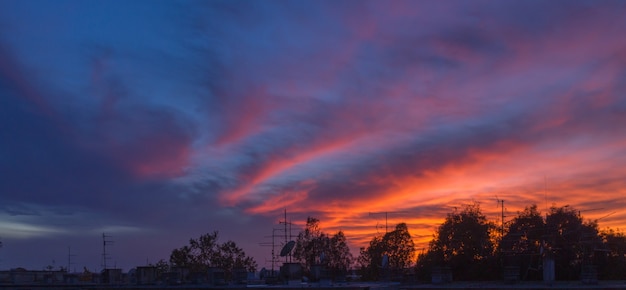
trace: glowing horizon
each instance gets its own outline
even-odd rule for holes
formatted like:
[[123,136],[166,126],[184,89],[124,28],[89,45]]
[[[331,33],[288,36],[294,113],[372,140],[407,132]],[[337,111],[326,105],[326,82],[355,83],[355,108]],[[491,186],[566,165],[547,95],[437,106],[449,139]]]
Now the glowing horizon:
[[508,217],[535,203],[543,213],[550,206],[574,206],[585,218],[600,219],[600,228],[626,229],[626,89],[626,17],[626,6],[618,1],[495,2],[345,1],[258,2],[134,1],[127,4],[107,1],[6,1],[0,2],[0,206],[1,267],[40,267],[49,260],[61,261],[68,243],[80,255],[75,263],[96,269],[100,248],[97,231],[108,231],[118,239],[112,252],[126,268],[167,257],[191,238],[218,229],[223,240],[233,239],[263,266],[271,251],[258,245],[271,234],[285,208],[293,222],[304,223],[308,215],[318,218],[325,233],[344,230],[354,253],[378,233],[384,220],[369,212],[404,212],[389,215],[389,228],[406,221],[419,249],[424,248],[436,228],[455,207],[478,201],[489,220],[499,221],[496,197],[504,200]]

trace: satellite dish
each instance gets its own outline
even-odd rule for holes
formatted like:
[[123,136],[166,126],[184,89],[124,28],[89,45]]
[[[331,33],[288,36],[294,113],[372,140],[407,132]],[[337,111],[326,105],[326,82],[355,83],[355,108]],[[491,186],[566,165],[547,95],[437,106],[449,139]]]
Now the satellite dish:
[[281,250],[280,255],[282,257],[284,257],[290,254],[295,245],[295,241],[289,241],[289,242],[285,244]]

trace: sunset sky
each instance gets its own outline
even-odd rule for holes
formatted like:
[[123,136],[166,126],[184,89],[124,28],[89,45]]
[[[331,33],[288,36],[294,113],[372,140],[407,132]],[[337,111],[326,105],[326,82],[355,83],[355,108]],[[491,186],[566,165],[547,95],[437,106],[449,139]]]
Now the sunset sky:
[[551,205],[576,207],[585,218],[599,219],[600,228],[626,229],[626,1],[126,1],[0,0],[0,241],[0,269],[23,267],[37,270],[49,265],[68,266],[68,250],[73,254],[71,270],[100,270],[103,232],[110,236],[109,263],[125,270],[169,257],[171,250],[187,244],[189,238],[217,230],[221,241],[233,240],[257,260],[260,267],[269,267],[271,236],[286,208],[295,235],[309,215],[320,219],[323,232],[344,231],[354,253],[376,235],[384,232],[385,214],[370,214],[388,212],[388,224],[406,222],[421,252],[449,211],[477,201],[490,220],[501,223],[497,199],[504,199],[507,219],[534,202],[543,213]]

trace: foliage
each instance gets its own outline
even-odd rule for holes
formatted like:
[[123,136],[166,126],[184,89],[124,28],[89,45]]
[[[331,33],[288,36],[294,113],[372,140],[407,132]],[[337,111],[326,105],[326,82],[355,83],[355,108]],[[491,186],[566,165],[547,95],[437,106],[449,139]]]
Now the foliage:
[[206,272],[209,267],[216,267],[224,270],[227,278],[231,277],[233,269],[238,268],[245,268],[249,271],[256,271],[257,265],[256,261],[252,258],[246,255],[244,251],[240,248],[232,241],[228,241],[222,244],[218,244],[218,231],[211,233],[202,235],[197,239],[190,239],[188,246],[184,246],[178,249],[174,249],[170,256],[170,261],[174,266],[187,267],[193,272]]
[[536,204],[525,208],[523,212],[518,212],[518,216],[513,219],[508,225],[508,230],[500,242],[499,247],[503,266],[520,266],[520,271],[521,279],[526,280],[537,280],[541,279],[541,274],[539,271],[542,261],[539,255],[546,231],[543,217],[537,209]]
[[173,250],[170,256],[170,261],[174,266],[185,267],[190,269],[191,271],[196,272],[200,271],[207,267],[196,261],[196,257],[191,253],[192,251],[189,246],[184,246],[180,248]]
[[428,279],[434,266],[448,266],[452,268],[454,280],[499,279],[502,266],[519,266],[519,278],[526,280],[542,280],[542,262],[544,258],[553,258],[555,262],[555,279],[560,280],[572,280],[581,278],[581,273],[597,266],[598,278],[615,279],[626,279],[626,235],[609,231],[599,233],[596,221],[583,221],[579,212],[567,206],[561,207],[552,207],[544,220],[536,205],[526,208],[509,222],[495,252],[492,240],[489,235],[495,225],[487,221],[477,205],[471,205],[459,213],[455,212],[450,214],[439,228],[435,237],[431,242],[428,252],[420,254],[416,268],[417,276],[422,279]]
[[382,244],[382,237],[376,235],[370,242],[368,248],[360,248],[360,253],[357,259],[357,263],[360,267],[362,278],[365,280],[378,280],[380,275],[380,269],[382,266],[382,260],[384,251],[384,247]]
[[[626,279],[626,235],[612,230],[599,231],[597,221],[584,221],[579,212],[568,206],[560,207],[553,206],[544,218],[535,205],[527,207],[509,222],[499,242],[494,237],[495,225],[483,215],[478,204],[465,206],[460,212],[455,211],[448,214],[444,222],[439,226],[427,251],[419,255],[415,268],[418,278],[430,280],[433,267],[446,266],[451,268],[454,280],[478,280],[501,279],[502,266],[519,266],[521,280],[542,280],[541,266],[543,257],[554,257],[556,280],[579,279],[582,271],[590,266],[597,267],[599,279]],[[175,266],[187,267],[193,272],[205,272],[208,267],[218,267],[224,269],[228,278],[234,268],[244,267],[250,271],[256,270],[257,263],[231,240],[219,245],[217,231],[190,240],[188,245],[173,250],[170,256],[170,263]],[[357,263],[360,267],[362,276],[365,280],[378,280],[392,273],[400,273],[410,266],[414,256],[415,248],[406,224],[398,224],[394,231],[373,238],[367,247],[361,248]],[[303,265],[306,273],[315,265],[324,265],[332,273],[345,272],[353,262],[344,233],[340,231],[333,235],[328,235],[320,230],[318,219],[309,217],[305,229],[299,233],[292,256]],[[157,265],[168,266],[162,259]]]
[[443,263],[442,255],[438,252],[429,249],[428,251],[420,253],[417,258],[417,262],[415,266],[415,270],[416,278],[421,281],[431,281],[433,269],[435,267],[442,267]]
[[311,265],[319,264],[319,259],[322,252],[324,236],[319,227],[319,220],[308,216],[305,229],[299,233],[296,242],[293,252],[293,258],[302,263],[305,269],[310,270]]
[[353,258],[347,243],[346,235],[341,231],[331,236],[322,232],[319,227],[319,220],[312,217],[308,217],[305,229],[299,233],[293,253],[293,257],[302,264],[305,272],[309,274],[313,265],[323,265],[329,270],[331,274],[344,273],[348,270],[352,262]]
[[552,207],[549,214],[546,218],[546,245],[545,250],[550,254],[554,256],[556,268],[555,274],[556,280],[574,280],[580,278],[581,268],[583,264],[591,264],[594,252],[594,250],[601,242],[596,222],[583,222],[583,219],[575,209],[566,206],[564,207]]
[[519,265],[521,278],[525,280],[542,280],[542,274],[539,270],[544,257],[552,257],[555,262],[555,279],[560,280],[579,280],[583,265],[592,265],[596,259],[594,250],[602,245],[602,241],[597,229],[597,223],[592,221],[584,222],[578,211],[568,206],[560,207],[553,206],[544,220],[538,211],[536,205],[532,205],[519,214],[511,223],[500,245],[505,265]]
[[461,280],[482,280],[494,278],[494,270],[496,266],[494,256],[494,246],[492,234],[496,226],[482,214],[479,204],[468,205],[460,212],[455,212],[448,214],[443,224],[439,226],[434,239],[430,242],[429,253],[421,255],[415,271],[422,271],[421,276],[424,276],[423,271],[431,271],[434,266],[445,266],[450,267],[454,278]]
[[388,266],[392,269],[404,269],[410,267],[414,258],[415,251],[415,247],[407,226],[405,223],[401,223],[396,226],[395,230],[384,235],[382,242],[385,247],[385,253],[388,258]]
[[164,273],[168,272],[170,268],[169,265],[169,264],[166,260],[162,259],[161,259],[155,264],[151,264],[150,262],[149,266],[154,266],[156,269],[156,276],[158,277],[162,277]]
[[330,238],[328,260],[328,264],[329,268],[339,271],[347,271],[350,267],[353,261],[353,257],[351,253],[347,243],[347,239],[343,231],[339,231],[334,235]]
[[219,246],[213,257],[213,266],[230,271],[237,268],[245,268],[246,270],[251,272],[256,271],[257,264],[253,258],[246,255],[244,251],[240,248],[232,241],[227,241]]
[[415,246],[405,223],[401,223],[396,226],[394,231],[387,233],[381,237],[374,237],[370,242],[369,247],[360,249],[360,254],[357,261],[361,268],[363,278],[367,280],[378,280],[385,277],[383,270],[388,270],[388,273],[400,274],[411,265],[414,258],[415,250]]
[[601,232],[600,236],[603,242],[603,245],[599,252],[596,252],[595,258],[595,265],[598,265],[599,278],[609,280],[621,280],[626,279],[626,234],[609,229],[606,230]]

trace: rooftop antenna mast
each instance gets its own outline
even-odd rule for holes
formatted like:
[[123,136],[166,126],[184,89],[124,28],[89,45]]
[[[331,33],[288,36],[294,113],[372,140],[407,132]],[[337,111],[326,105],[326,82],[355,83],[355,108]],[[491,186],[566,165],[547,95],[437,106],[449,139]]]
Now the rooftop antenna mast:
[[394,211],[390,212],[387,211],[383,212],[370,212],[369,214],[370,216],[374,215],[378,215],[383,214],[385,215],[385,234],[389,233],[388,232],[388,214],[400,214],[405,213],[407,212],[399,211]]
[[102,235],[103,246],[102,259],[102,264],[103,270],[107,270],[107,266],[106,261],[111,258],[109,258],[107,252],[106,254],[106,249],[107,245],[111,245],[115,242],[114,241],[107,239],[112,237],[110,236],[109,236],[104,233]]
[[[291,233],[291,227],[292,223],[287,221],[287,211],[285,207],[284,212],[284,219],[283,221],[279,221],[279,224],[283,224],[284,226],[284,246],[285,246],[290,242],[292,238]],[[291,262],[291,253],[288,253],[285,257],[285,262]]]
[[548,180],[544,174],[543,179],[543,194],[545,195],[546,199],[546,219],[548,216]]
[[259,244],[262,246],[269,246],[272,248],[271,253],[271,277],[274,277],[275,262],[277,261],[275,251],[276,244],[275,241],[276,235],[276,231],[281,231],[281,229],[273,228],[272,231],[272,235],[270,236],[266,236],[266,238],[271,236],[272,240],[271,243],[265,242]]
[[67,270],[68,274],[70,272],[70,268],[73,263],[72,263],[71,259],[77,255],[71,253],[71,248],[72,247],[68,246],[68,261]]
[[504,206],[504,200],[498,198],[498,196],[496,196],[497,201],[500,206],[501,204],[501,239],[503,239],[505,230],[505,218],[506,216],[504,214],[505,207]]

